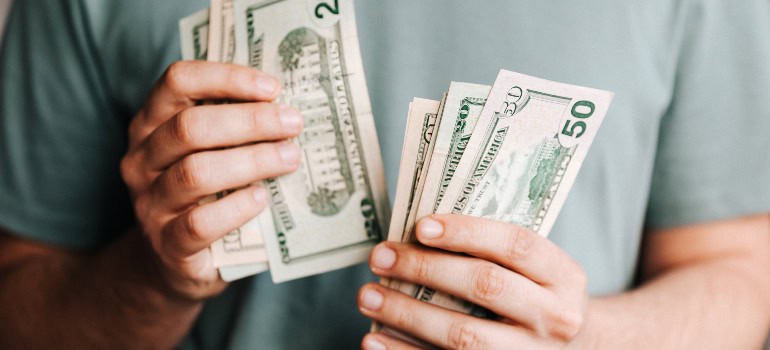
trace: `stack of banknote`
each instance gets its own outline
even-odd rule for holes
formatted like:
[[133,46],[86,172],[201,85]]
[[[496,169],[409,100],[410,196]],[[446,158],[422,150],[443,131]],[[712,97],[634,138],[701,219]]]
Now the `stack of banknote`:
[[[610,92],[548,81],[501,69],[493,86],[452,82],[441,101],[414,98],[409,108],[393,214],[387,240],[415,243],[414,228],[416,219],[435,213],[456,213],[517,224],[547,236],[574,182],[579,169],[604,118],[613,96]],[[461,299],[425,287],[393,280],[382,280],[384,284],[421,300],[453,310],[481,317],[496,317],[488,311]],[[394,330],[384,330],[399,336]]]
[[[183,59],[233,63],[253,67],[279,78],[283,88],[277,103],[289,104],[302,112],[305,120],[303,133],[291,142],[299,143],[302,153],[300,171],[263,182],[269,194],[269,208],[243,226],[231,232],[211,246],[213,261],[223,278],[229,281],[270,270],[275,283],[334,270],[366,261],[373,245],[384,239],[390,212],[380,152],[360,55],[352,0],[211,0],[210,7],[180,21],[180,36]],[[229,194],[224,192],[203,200],[212,201]]]
[[[278,102],[290,104],[304,113],[305,129],[297,140],[304,153],[300,172],[264,182],[270,193],[270,207],[252,221],[212,245],[213,260],[226,281],[270,270],[276,283],[364,262],[374,244],[385,238],[401,242],[414,242],[413,227],[419,218],[434,213],[457,213],[518,224],[546,236],[554,223],[612,100],[611,92],[553,82],[501,69],[493,86],[452,82],[440,102],[416,97],[409,106],[393,213],[389,213],[382,163],[368,97],[358,45],[353,0],[212,0],[210,8],[180,21],[183,58],[245,64],[282,79],[283,90]],[[464,301],[427,288],[397,281],[382,282],[424,301],[480,316],[488,316],[488,312]],[[204,200],[208,201],[227,195],[223,192]]]

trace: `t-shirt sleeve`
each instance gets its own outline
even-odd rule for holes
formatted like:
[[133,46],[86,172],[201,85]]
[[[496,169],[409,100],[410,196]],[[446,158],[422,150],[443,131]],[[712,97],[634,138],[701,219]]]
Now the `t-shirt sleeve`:
[[80,1],[16,0],[10,14],[0,55],[0,227],[18,235],[61,246],[77,248],[94,248],[111,240],[118,228],[126,226],[130,219],[129,201],[119,175],[119,160],[125,149],[127,119],[118,117],[102,72],[103,68],[91,43],[87,14]]
[[683,32],[671,105],[660,126],[657,154],[646,221],[649,228],[662,228],[730,218],[770,211],[770,1],[751,0],[738,2],[720,1],[690,1]]

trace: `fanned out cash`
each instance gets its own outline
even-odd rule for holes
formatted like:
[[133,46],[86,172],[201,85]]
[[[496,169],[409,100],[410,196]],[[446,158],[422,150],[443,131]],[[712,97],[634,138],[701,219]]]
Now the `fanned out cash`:
[[[547,236],[565,200],[613,97],[609,92],[554,82],[502,70],[492,86],[452,82],[440,102],[415,98],[409,108],[393,216],[389,218],[383,171],[365,80],[360,56],[352,0],[331,1],[309,0],[212,0],[210,8],[180,21],[183,58],[235,63],[262,70],[280,79],[284,88],[279,100],[302,111],[306,128],[296,141],[304,153],[301,169],[293,174],[263,182],[269,193],[270,208],[211,246],[214,262],[225,280],[237,279],[270,270],[275,283],[320,273],[365,261],[372,246],[382,239],[389,219],[388,240],[415,243],[414,226],[418,219],[432,213],[458,213],[518,224]],[[429,288],[393,280],[382,280],[386,285],[426,302],[480,317],[495,317],[492,313],[461,299]],[[227,195],[226,191],[203,200],[212,201]],[[407,338],[394,330],[383,330]]]
[[[547,236],[574,182],[578,172],[610,105],[613,95],[609,92],[554,82],[502,70],[492,87],[453,81],[441,102],[414,99],[409,109],[396,195],[396,207],[389,231],[388,240],[415,243],[414,230],[415,220],[433,213],[456,213],[512,223],[532,229],[543,236]],[[382,283],[420,300],[452,310],[485,318],[494,318],[494,314],[463,299],[421,286],[384,278]],[[400,332],[374,324],[372,328],[420,345],[424,345]]]
[[[319,1],[313,0],[211,0],[210,10],[203,10],[180,21],[181,43],[183,58],[240,64],[259,69],[281,80],[283,91],[277,102],[291,105],[301,111],[305,119],[305,128],[301,136],[291,141],[300,144],[302,155],[300,170],[295,173],[263,182],[269,193],[269,208],[245,225],[211,245],[213,260],[223,279],[230,281],[262,272],[270,268],[272,278],[276,283],[342,268],[366,261],[371,248],[383,239],[390,214],[380,152],[361,61],[352,0]],[[206,198],[203,202],[216,200],[227,195],[229,191]]]

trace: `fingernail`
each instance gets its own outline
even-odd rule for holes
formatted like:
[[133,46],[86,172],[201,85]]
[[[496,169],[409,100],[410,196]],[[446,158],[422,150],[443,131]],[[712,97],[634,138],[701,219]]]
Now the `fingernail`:
[[386,350],[386,349],[385,345],[376,340],[371,338],[367,338],[364,342],[363,347],[364,350]]
[[303,122],[303,118],[301,114],[295,109],[289,106],[285,105],[281,105],[279,108],[280,121],[283,129],[289,131],[296,131],[301,129]]
[[260,74],[256,79],[256,87],[258,91],[262,94],[266,96],[272,96],[278,88],[278,81],[274,78],[268,75]]
[[426,218],[420,221],[418,229],[418,234],[420,238],[429,239],[433,239],[437,238],[441,236],[444,230],[443,225],[439,222],[430,218]]
[[390,269],[395,264],[396,260],[396,255],[395,251],[391,249],[386,246],[381,244],[377,246],[374,250],[372,257],[372,265],[377,268],[382,269]]
[[373,289],[367,289],[362,293],[361,302],[361,306],[366,309],[371,311],[375,311],[379,310],[383,303],[383,295],[379,292]]
[[267,194],[265,188],[260,186],[255,189],[252,194],[256,202],[261,205],[262,204],[266,202],[267,198]]
[[279,150],[280,156],[283,162],[288,165],[295,165],[299,163],[299,159],[300,155],[298,147],[294,144],[290,142],[284,142],[279,145]]

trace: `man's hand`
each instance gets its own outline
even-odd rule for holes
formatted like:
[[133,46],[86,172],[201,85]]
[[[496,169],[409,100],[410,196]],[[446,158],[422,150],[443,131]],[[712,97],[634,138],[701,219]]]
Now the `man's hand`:
[[[485,320],[434,306],[375,283],[366,284],[359,293],[359,308],[364,315],[391,327],[443,348],[462,349],[492,349],[517,347],[526,348],[540,348],[561,347],[569,343],[580,331],[588,299],[586,291],[586,277],[581,267],[562,250],[546,239],[529,230],[510,224],[458,215],[434,215],[421,220],[416,227],[417,238],[426,246],[440,250],[390,242],[382,243],[373,250],[370,261],[371,270],[377,275],[427,286],[467,300],[490,310],[500,316],[500,320]],[[382,334],[370,334],[362,341],[365,349],[388,349],[411,348],[411,345]]]
[[[135,210],[141,229],[158,259],[164,288],[185,298],[200,300],[221,292],[225,285],[213,266],[209,247],[211,243],[255,217],[267,204],[265,189],[249,184],[295,171],[300,163],[299,149],[295,144],[281,141],[296,136],[301,132],[303,121],[299,112],[289,107],[268,103],[278,96],[280,88],[277,80],[256,70],[234,65],[194,61],[173,63],[154,87],[145,105],[132,121],[129,131],[129,150],[121,164],[122,175],[131,192]],[[235,188],[241,188],[222,199],[198,206],[199,201],[209,195]],[[200,105],[203,100],[232,100],[240,103],[214,105]]]
[[[270,103],[281,91],[275,79],[250,68],[212,62],[179,62],[171,65],[154,87],[144,105],[132,121],[129,132],[129,149],[122,161],[122,175],[130,190],[139,224],[137,231],[107,233],[122,237],[96,251],[68,249],[21,238],[0,229],[0,319],[0,348],[174,348],[188,333],[203,306],[203,299],[222,291],[225,286],[212,265],[208,247],[210,243],[253,218],[266,204],[266,192],[251,183],[296,170],[299,163],[299,149],[282,140],[299,135],[303,119],[296,110]],[[227,189],[240,189],[221,199],[200,206],[198,200]],[[225,105],[201,105],[206,100],[236,101]]]

